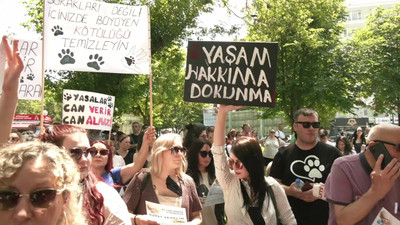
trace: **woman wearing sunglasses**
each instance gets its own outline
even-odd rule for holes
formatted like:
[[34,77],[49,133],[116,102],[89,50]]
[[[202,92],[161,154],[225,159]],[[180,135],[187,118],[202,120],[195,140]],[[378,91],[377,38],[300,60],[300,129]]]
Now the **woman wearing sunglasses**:
[[239,138],[232,146],[229,160],[224,151],[225,137],[225,127],[227,114],[231,111],[242,108],[241,106],[229,106],[221,105],[218,112],[217,117],[214,136],[214,144],[212,148],[212,152],[214,156],[217,179],[223,190],[225,203],[225,211],[228,220],[228,224],[267,224],[271,225],[280,224],[297,224],[287,199],[284,191],[277,181],[270,177],[264,177],[264,162],[260,146],[254,138],[244,137]]
[[185,157],[188,150],[182,146],[182,138],[177,134],[170,133],[162,135],[156,139],[152,149],[149,172],[141,172],[136,174],[132,179],[128,186],[123,199],[126,203],[129,211],[137,215],[134,219],[134,223],[139,225],[145,222],[155,221],[146,216],[146,207],[145,202],[147,201],[160,204],[178,207],[185,208],[188,221],[186,224],[201,224],[201,204],[196,192],[196,188],[192,178],[185,174],[186,161]]
[[197,193],[203,205],[203,208],[201,212],[202,216],[202,225],[211,225],[224,224],[223,215],[223,206],[221,207],[222,211],[217,213],[214,206],[204,206],[205,200],[208,194],[209,190],[211,186],[215,180],[215,170],[214,165],[213,156],[211,152],[211,144],[207,140],[201,139],[196,139],[193,143],[189,149],[187,157],[188,163],[188,167],[187,174],[192,177],[196,185]]
[[91,167],[91,171],[101,180],[108,184],[114,186],[119,192],[121,187],[127,183],[143,166],[145,162],[148,155],[148,152],[153,143],[155,139],[155,133],[154,128],[149,128],[144,135],[143,140],[141,147],[140,152],[135,159],[135,162],[122,167],[113,168],[113,155],[111,149],[109,145],[102,141],[94,141],[91,145],[90,152],[92,159]]
[[82,224],[86,224],[78,203],[78,194],[80,193],[79,182],[79,174],[74,162],[65,151],[61,150],[55,145],[38,142],[30,142],[9,146],[0,150],[0,224],[12,225],[17,224],[58,225],[63,224],[67,225]]
[[90,145],[86,130],[82,128],[70,125],[54,125],[53,127],[46,129],[45,133],[39,137],[41,141],[53,143],[60,147],[65,148],[74,160],[79,172],[83,191],[80,200],[83,210],[89,224],[97,225],[112,224],[131,224],[131,217],[128,212],[126,207],[119,195],[113,188],[103,182],[99,182],[95,175],[89,171],[92,158],[90,152]]

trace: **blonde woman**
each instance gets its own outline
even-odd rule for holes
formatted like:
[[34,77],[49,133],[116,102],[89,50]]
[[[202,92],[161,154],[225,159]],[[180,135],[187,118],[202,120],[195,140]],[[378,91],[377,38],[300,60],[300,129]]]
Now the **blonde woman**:
[[186,166],[186,161],[185,157],[188,150],[182,146],[182,138],[177,134],[170,133],[160,136],[155,142],[152,149],[150,172],[141,172],[135,175],[129,185],[125,193],[124,198],[129,211],[135,213],[134,224],[138,225],[145,224],[157,224],[146,216],[146,210],[145,201],[166,205],[185,208],[188,221],[188,224],[201,224],[201,211],[202,207],[196,191],[196,187],[192,178],[185,174]]
[[37,142],[28,142],[9,146],[0,150],[0,224],[40,224],[55,225],[66,224],[70,225],[81,224],[85,224],[85,219],[82,213],[81,207],[78,203],[78,195],[80,194],[79,181],[80,176],[74,162],[65,151],[52,144]]

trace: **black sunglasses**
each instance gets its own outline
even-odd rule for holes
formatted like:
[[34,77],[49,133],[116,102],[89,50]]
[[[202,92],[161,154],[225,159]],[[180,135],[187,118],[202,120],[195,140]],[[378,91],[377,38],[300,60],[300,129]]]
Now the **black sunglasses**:
[[302,124],[303,128],[310,128],[311,125],[313,128],[319,128],[320,126],[320,122],[298,122],[300,121],[294,123],[301,124]]
[[199,152],[201,157],[204,158],[206,158],[207,154],[211,159],[213,156],[213,155],[211,151],[201,151]]
[[400,144],[397,144],[389,142],[378,140],[373,140],[373,142],[380,142],[386,144],[391,145],[396,147],[396,151],[400,152]]
[[93,148],[88,148],[84,149],[77,147],[72,147],[74,148],[70,148],[69,151],[71,156],[74,160],[78,161],[82,158],[82,154],[83,155],[87,158],[89,154],[90,153],[93,158],[97,153],[97,151]]
[[185,156],[187,152],[188,151],[186,147],[183,147],[175,146],[170,149],[172,154],[172,155],[176,156],[180,153]]
[[94,148],[90,148],[89,150],[92,157],[96,156],[98,153],[102,156],[107,156],[109,154],[109,150],[105,149],[102,149],[98,150]]
[[4,211],[13,209],[18,205],[19,199],[25,196],[29,197],[29,200],[32,205],[33,206],[37,208],[47,208],[51,206],[54,201],[57,194],[60,194],[64,192],[64,189],[57,190],[55,189],[44,189],[40,190],[34,191],[28,194],[22,194],[18,192],[9,190],[1,191],[0,192],[0,210]]

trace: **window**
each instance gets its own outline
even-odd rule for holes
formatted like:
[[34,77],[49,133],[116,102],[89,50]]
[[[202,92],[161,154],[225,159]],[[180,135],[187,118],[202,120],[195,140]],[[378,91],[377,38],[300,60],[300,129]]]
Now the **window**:
[[363,19],[362,18],[362,16],[361,11],[352,11],[354,12],[349,12],[348,19],[348,21],[359,20]]

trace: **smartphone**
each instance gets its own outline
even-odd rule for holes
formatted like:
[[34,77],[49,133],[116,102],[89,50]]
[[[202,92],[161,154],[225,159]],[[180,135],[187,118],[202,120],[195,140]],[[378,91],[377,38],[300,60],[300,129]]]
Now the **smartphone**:
[[375,145],[369,147],[370,150],[375,159],[377,160],[380,154],[383,154],[384,156],[381,166],[382,170],[383,169],[391,162],[392,158],[388,151],[387,150],[385,146],[382,142],[376,142]]

